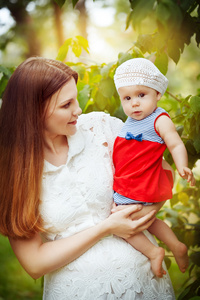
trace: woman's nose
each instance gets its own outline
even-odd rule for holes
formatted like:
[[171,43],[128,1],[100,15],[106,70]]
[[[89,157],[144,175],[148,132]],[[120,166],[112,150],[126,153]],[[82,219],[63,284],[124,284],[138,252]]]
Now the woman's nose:
[[75,108],[73,112],[74,115],[80,115],[82,113],[82,109],[81,109],[77,100],[76,99],[76,104]]

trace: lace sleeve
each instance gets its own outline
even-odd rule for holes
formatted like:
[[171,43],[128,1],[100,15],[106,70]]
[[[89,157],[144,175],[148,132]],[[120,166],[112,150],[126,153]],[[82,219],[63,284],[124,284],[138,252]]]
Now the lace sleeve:
[[101,139],[103,143],[107,143],[108,149],[109,147],[109,151],[112,155],[112,152],[113,146],[115,139],[119,133],[123,125],[123,123],[120,119],[113,117],[112,118],[109,114],[102,112],[91,112],[93,113],[83,114],[79,117],[79,124],[82,128],[83,130],[87,130],[89,129],[93,131],[95,135],[97,135],[99,139]]

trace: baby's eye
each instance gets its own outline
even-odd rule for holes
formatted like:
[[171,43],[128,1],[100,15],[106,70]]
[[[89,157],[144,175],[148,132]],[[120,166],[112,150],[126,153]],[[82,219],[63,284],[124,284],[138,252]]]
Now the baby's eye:
[[128,100],[132,99],[131,98],[130,96],[127,96],[123,99]]
[[143,93],[141,93],[137,96],[141,98],[145,96],[145,94]]

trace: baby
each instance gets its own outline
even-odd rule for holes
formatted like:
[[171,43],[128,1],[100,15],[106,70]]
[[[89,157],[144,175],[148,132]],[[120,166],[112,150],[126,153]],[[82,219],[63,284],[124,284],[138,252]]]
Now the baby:
[[[125,62],[118,67],[114,76],[114,81],[119,94],[122,106],[125,113],[128,117],[124,125],[114,143],[113,160],[115,168],[114,181],[114,201],[117,205],[139,203],[146,205],[150,205],[156,202],[160,202],[172,198],[173,176],[171,171],[164,166],[163,161],[163,153],[167,147],[172,155],[174,161],[179,174],[194,186],[195,180],[192,172],[188,167],[188,160],[186,148],[178,134],[175,127],[168,114],[165,110],[157,106],[158,101],[165,92],[168,84],[168,80],[150,60],[142,58],[135,58]],[[164,242],[173,253],[177,263],[181,272],[185,272],[188,266],[188,258],[186,245],[180,242],[170,228],[163,221],[156,219],[153,224],[149,227],[148,231]],[[140,251],[150,259],[152,271],[156,276],[161,277],[166,273],[162,266],[165,253],[164,249],[153,245],[143,233],[140,233],[127,240],[134,248]]]

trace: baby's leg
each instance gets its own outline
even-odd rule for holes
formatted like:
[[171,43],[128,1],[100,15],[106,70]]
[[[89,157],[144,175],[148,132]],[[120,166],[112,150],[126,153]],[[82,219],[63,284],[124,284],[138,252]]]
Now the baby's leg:
[[126,240],[134,247],[134,248],[142,253],[147,257],[150,259],[151,265],[152,270],[154,274],[158,277],[164,277],[162,276],[166,274],[166,271],[163,269],[162,264],[165,254],[165,253],[164,249],[160,247],[156,247],[153,243],[151,243],[149,239],[141,232]]
[[187,252],[187,248],[186,245],[179,241],[176,236],[168,225],[164,222],[162,220],[156,219],[152,225],[148,228],[148,231],[154,235],[159,239],[164,242],[167,246],[172,252],[179,267],[180,271],[184,273],[186,270],[189,264],[189,260]]
[[[159,239],[165,243],[172,252],[179,267],[180,271],[184,273],[186,270],[189,264],[189,260],[187,252],[187,248],[185,244],[181,243],[173,232],[167,225],[167,224],[162,221],[157,219],[151,226],[148,230],[153,234]],[[163,159],[162,164],[163,169],[168,170],[172,172],[173,181],[175,177],[175,173],[174,171],[168,163],[164,160]]]

